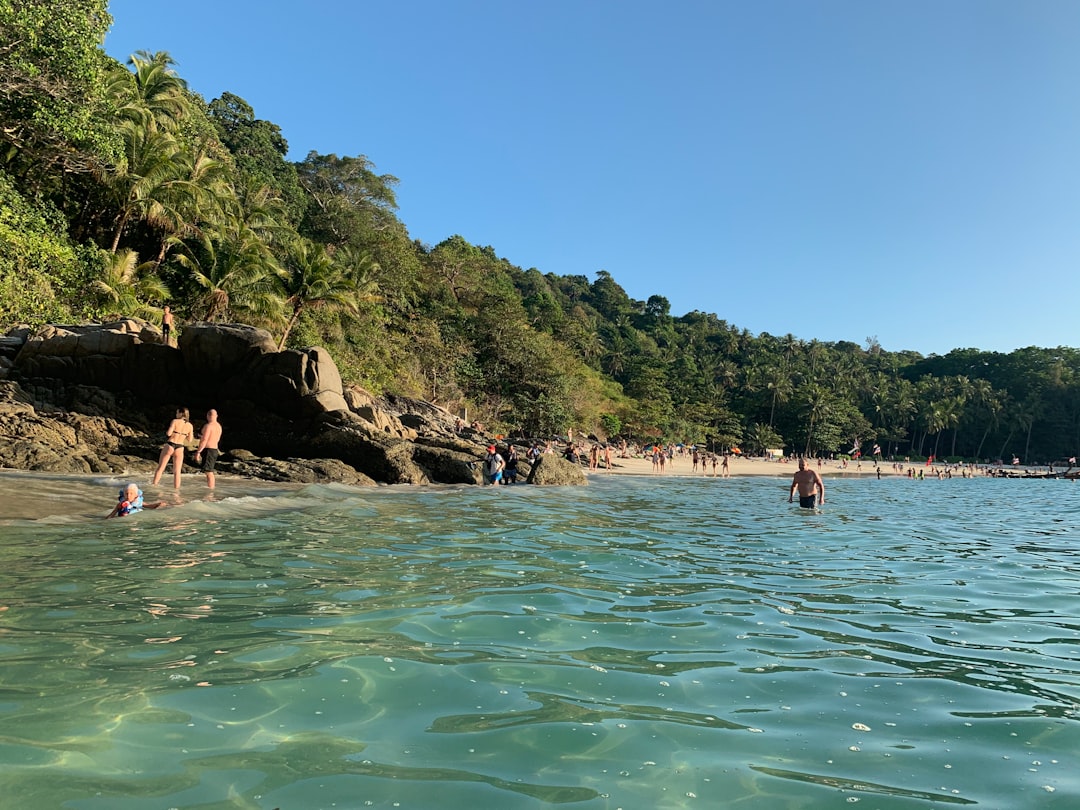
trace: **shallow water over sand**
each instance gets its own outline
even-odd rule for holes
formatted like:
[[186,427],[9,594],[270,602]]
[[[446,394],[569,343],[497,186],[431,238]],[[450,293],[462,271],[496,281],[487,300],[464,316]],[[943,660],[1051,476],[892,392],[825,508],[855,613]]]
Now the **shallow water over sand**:
[[[119,520],[99,520],[112,504],[114,482],[3,475],[0,487],[23,493],[49,488],[55,518],[0,521],[0,796],[13,807],[144,808],[581,808],[912,808],[960,805],[994,808],[1074,808],[1080,805],[1076,752],[1080,749],[1080,485],[1064,481],[936,480],[828,481],[830,501],[819,514],[787,505],[787,479],[595,478],[587,488],[292,488],[223,481],[214,501],[197,500]],[[185,483],[185,499],[206,492]]]

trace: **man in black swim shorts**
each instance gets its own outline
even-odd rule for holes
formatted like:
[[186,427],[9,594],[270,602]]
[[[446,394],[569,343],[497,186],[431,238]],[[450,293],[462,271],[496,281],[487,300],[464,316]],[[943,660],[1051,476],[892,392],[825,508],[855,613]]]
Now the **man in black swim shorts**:
[[171,345],[170,341],[170,337],[174,320],[174,317],[169,306],[167,305],[163,307],[162,324],[162,338],[165,345]]
[[223,428],[217,419],[218,415],[215,409],[211,409],[206,413],[207,421],[200,434],[200,442],[195,455],[195,461],[201,464],[201,470],[206,476],[208,488],[214,489],[216,484],[215,475],[215,467],[219,454],[219,444]]
[[789,503],[793,502],[794,493],[798,490],[800,499],[800,507],[810,509],[815,508],[816,495],[820,492],[820,503],[825,503],[825,489],[822,478],[816,470],[808,469],[804,458],[799,458],[799,470],[794,474],[789,495]]

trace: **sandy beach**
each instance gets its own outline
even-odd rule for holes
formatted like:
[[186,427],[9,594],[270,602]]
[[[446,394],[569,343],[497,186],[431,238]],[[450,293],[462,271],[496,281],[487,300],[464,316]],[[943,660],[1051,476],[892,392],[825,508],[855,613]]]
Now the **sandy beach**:
[[[663,473],[653,471],[651,459],[643,458],[613,458],[613,470],[604,470],[601,460],[601,469],[588,473],[592,475],[614,474],[713,477],[711,462],[706,470],[694,470],[692,459],[677,457],[667,464]],[[791,477],[798,469],[797,462],[733,456],[729,461],[731,477],[746,476]],[[823,462],[820,468],[813,464],[823,477],[855,477],[876,475],[876,468],[873,462],[864,460],[861,464],[849,461],[847,468],[840,467],[840,462]],[[880,467],[882,476],[904,474],[894,470],[891,463],[883,462]],[[716,476],[720,478],[721,466],[719,461],[716,468]]]

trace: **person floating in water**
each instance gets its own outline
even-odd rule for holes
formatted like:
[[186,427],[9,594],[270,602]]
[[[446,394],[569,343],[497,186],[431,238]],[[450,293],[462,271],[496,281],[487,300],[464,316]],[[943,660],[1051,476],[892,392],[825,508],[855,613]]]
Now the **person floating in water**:
[[144,502],[143,493],[135,483],[129,483],[119,491],[118,502],[112,511],[105,518],[109,518],[126,516],[147,509],[155,509],[167,506],[163,500],[149,503]]
[[820,503],[825,503],[825,489],[823,481],[817,470],[807,469],[805,458],[800,458],[798,464],[800,469],[794,474],[789,495],[789,504],[793,501],[794,492],[798,489],[800,500],[800,508],[814,509],[816,496],[820,492]]

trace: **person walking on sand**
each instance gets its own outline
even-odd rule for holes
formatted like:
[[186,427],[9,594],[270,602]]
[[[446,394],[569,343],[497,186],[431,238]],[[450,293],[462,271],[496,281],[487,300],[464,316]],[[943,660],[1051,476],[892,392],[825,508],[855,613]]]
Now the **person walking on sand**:
[[[216,484],[215,473],[215,467],[219,454],[219,444],[222,432],[222,426],[217,420],[217,413],[216,409],[210,409],[206,415],[207,421],[200,434],[200,441],[195,454],[195,462],[201,465],[201,470],[205,473],[208,489],[214,489]],[[205,450],[205,458],[201,457]]]
[[185,408],[181,408],[176,411],[176,416],[172,421],[166,431],[166,442],[163,446],[159,458],[159,463],[152,480],[153,485],[159,484],[162,475],[170,459],[173,460],[174,488],[179,490],[181,483],[181,474],[185,447],[193,440],[193,427],[189,420],[189,411]]
[[793,501],[794,492],[798,489],[801,508],[811,509],[815,508],[815,499],[820,491],[820,503],[825,503],[825,489],[823,481],[820,475],[816,470],[808,469],[804,458],[800,458],[798,463],[799,469],[794,475],[789,494],[789,504]]
[[170,340],[170,336],[173,328],[174,318],[170,306],[165,305],[163,309],[162,320],[162,331],[163,343],[168,346],[171,345]]

